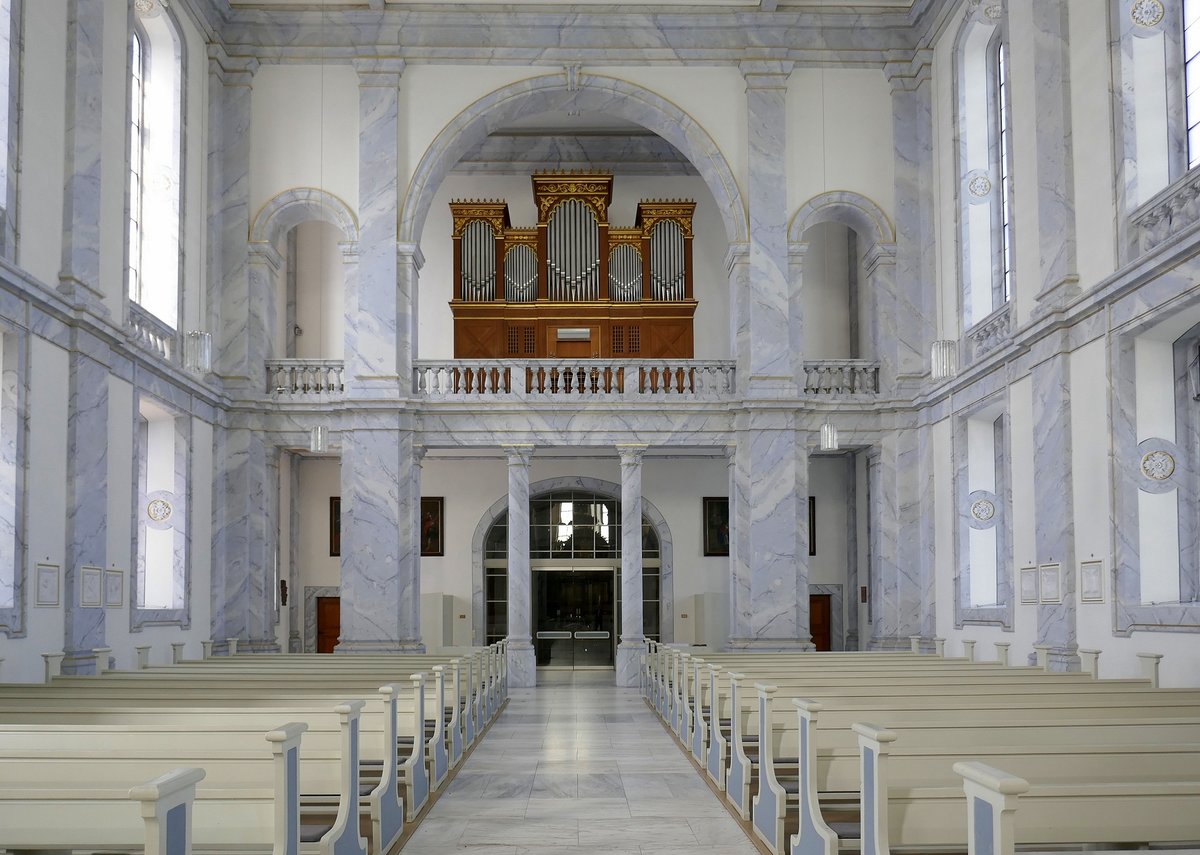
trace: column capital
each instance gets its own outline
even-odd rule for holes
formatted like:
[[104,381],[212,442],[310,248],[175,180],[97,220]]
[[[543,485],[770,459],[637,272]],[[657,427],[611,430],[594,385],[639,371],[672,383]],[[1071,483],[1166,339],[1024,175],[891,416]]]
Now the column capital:
[[621,467],[632,466],[641,466],[643,456],[648,447],[648,444],[617,444],[616,449],[620,458]]
[[531,444],[516,444],[514,445],[504,445],[502,448],[507,456],[508,467],[520,466],[529,467],[534,452],[535,446]]
[[416,466],[422,466],[423,462],[428,450],[427,446],[419,445],[414,445],[412,450],[413,460],[413,464]]
[[742,74],[745,82],[747,91],[754,90],[784,89],[787,85],[790,74],[794,67],[794,63],[790,60],[771,56],[769,51],[768,55],[747,57],[739,63],[739,70]]
[[251,87],[253,78],[260,65],[259,58],[252,56],[234,56],[229,54],[223,45],[217,44],[208,44],[209,72],[223,84],[227,86],[236,86]]
[[418,271],[422,269],[425,263],[425,258],[418,243],[397,243],[397,260],[401,265],[412,266]]
[[893,94],[900,91],[915,91],[932,79],[932,69],[933,53],[931,49],[919,49],[912,51],[893,51],[884,65],[884,72],[892,89]]
[[354,59],[352,64],[359,77],[359,87],[398,88],[406,65],[405,59],[397,57],[360,57]]
[[742,243],[731,243],[728,248],[724,258],[724,264],[728,275],[732,275],[734,270],[739,265],[748,264],[750,255],[750,245],[747,241]]

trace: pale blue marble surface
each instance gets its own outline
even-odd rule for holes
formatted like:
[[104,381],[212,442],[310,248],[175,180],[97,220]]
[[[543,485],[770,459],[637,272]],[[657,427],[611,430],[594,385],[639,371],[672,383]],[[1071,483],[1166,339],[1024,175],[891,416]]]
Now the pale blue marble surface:
[[508,568],[508,665],[510,685],[514,687],[530,687],[536,685],[536,668],[531,632],[532,627],[531,600],[532,596],[530,560],[529,520],[530,466],[534,450],[532,446],[510,445],[504,447],[508,462],[508,544],[507,548]]
[[643,578],[642,555],[642,464],[645,447],[624,445],[617,448],[621,470],[621,588],[622,620],[616,658],[617,686],[637,687],[640,682],[640,660],[646,649],[643,631]]

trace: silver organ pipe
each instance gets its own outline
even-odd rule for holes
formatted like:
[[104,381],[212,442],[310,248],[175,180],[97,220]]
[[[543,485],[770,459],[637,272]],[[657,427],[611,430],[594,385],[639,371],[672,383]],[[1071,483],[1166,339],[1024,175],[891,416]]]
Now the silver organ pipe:
[[637,302],[641,300],[643,271],[641,254],[637,247],[627,244],[620,244],[611,250],[609,262],[609,290],[611,299],[616,302]]
[[505,297],[508,302],[534,302],[537,297],[537,278],[538,274],[536,254],[530,246],[523,244],[517,244],[508,251],[505,258]]
[[464,228],[462,238],[462,291],[463,299],[469,301],[490,301],[495,299],[496,277],[496,259],[495,236],[490,224],[479,219],[470,223]]
[[685,289],[685,260],[683,231],[674,220],[662,220],[653,227],[650,243],[652,299],[662,301],[674,301],[684,299]]
[[553,301],[574,301],[595,300],[599,299],[599,224],[593,209],[585,203],[576,199],[568,199],[557,206],[548,223],[548,235],[549,299]]

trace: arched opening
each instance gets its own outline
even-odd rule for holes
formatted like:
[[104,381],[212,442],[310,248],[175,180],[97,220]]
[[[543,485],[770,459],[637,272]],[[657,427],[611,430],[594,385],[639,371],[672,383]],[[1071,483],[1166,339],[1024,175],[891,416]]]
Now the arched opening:
[[[555,478],[530,485],[530,565],[533,575],[534,639],[538,666],[612,667],[620,625],[620,554],[627,535],[621,529],[620,485],[593,478]],[[489,643],[507,637],[507,497],[496,501],[480,519],[473,544],[475,644]],[[640,533],[643,570],[643,632],[648,639],[672,641],[673,578],[672,567],[673,546],[670,531],[660,511],[643,497],[643,519]]]

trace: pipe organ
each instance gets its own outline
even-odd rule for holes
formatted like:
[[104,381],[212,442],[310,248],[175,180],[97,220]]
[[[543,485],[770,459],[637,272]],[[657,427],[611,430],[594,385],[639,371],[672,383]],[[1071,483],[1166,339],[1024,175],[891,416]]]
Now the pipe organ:
[[614,228],[609,222],[613,176],[605,173],[547,172],[531,176],[538,216],[536,227],[512,227],[505,200],[452,200],[454,293],[450,305],[454,320],[454,358],[571,358],[590,357],[693,358],[693,292],[692,255],[694,200],[642,200],[632,228]]

